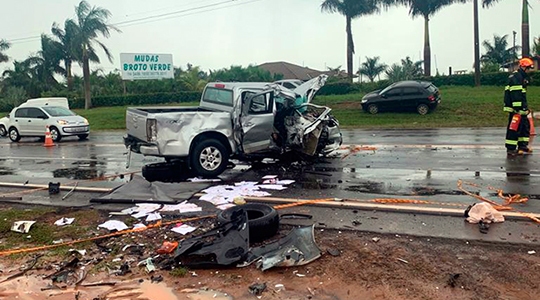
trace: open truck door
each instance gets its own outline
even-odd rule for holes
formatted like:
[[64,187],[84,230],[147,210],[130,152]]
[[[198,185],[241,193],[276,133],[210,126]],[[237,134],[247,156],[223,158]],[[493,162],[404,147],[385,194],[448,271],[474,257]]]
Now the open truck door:
[[247,91],[242,94],[242,110],[240,118],[240,122],[242,129],[242,146],[244,154],[249,154],[263,151],[270,148],[273,130],[275,104],[273,91],[268,91],[260,93],[256,93]]

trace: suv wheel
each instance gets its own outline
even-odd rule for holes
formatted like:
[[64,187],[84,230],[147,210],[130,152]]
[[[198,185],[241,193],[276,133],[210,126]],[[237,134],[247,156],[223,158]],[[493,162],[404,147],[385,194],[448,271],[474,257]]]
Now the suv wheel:
[[18,131],[15,127],[11,127],[9,130],[9,136],[10,140],[14,142],[18,142],[21,138],[21,137]]
[[194,171],[199,175],[203,177],[215,177],[221,174],[226,169],[229,158],[229,154],[223,144],[217,140],[213,139],[209,139],[198,143],[194,147],[191,156],[191,165]]
[[370,104],[367,109],[370,114],[377,114],[379,111],[379,109],[377,105],[375,104]]
[[428,105],[424,104],[419,104],[417,107],[417,112],[421,115],[425,115],[429,112],[429,108]]
[[56,127],[50,127],[50,131],[51,137],[54,142],[59,142],[62,138],[62,137],[59,131]]

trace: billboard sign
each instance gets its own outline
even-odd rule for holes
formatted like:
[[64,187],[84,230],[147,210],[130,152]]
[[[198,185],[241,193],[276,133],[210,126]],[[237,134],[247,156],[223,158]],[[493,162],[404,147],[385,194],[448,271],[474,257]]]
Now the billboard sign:
[[159,79],[174,78],[174,70],[172,58],[172,54],[160,54],[138,53],[120,53],[121,67],[121,75],[123,80],[140,80]]

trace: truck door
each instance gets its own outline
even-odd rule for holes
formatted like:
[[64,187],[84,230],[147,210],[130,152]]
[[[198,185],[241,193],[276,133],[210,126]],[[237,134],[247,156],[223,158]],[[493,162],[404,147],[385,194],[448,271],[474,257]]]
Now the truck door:
[[273,92],[256,93],[250,92],[244,92],[242,95],[242,112],[240,118],[240,123],[242,127],[242,146],[244,154],[248,154],[263,151],[269,148],[271,141],[273,129],[274,115],[274,103]]

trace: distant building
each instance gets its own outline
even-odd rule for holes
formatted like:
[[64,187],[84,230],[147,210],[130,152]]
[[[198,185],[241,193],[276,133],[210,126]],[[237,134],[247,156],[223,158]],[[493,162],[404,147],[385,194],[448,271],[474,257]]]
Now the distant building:
[[325,72],[297,65],[286,62],[281,61],[279,62],[270,62],[259,65],[258,67],[265,70],[269,71],[272,75],[277,74],[282,74],[284,79],[297,79],[305,81],[313,78],[319,75],[328,73]]
[[[515,61],[506,63],[501,66],[503,68],[508,69],[509,72],[512,72],[518,69],[519,67],[519,60],[517,60]],[[540,65],[540,56],[530,58],[533,60],[534,64],[534,70],[538,70],[538,69]]]

